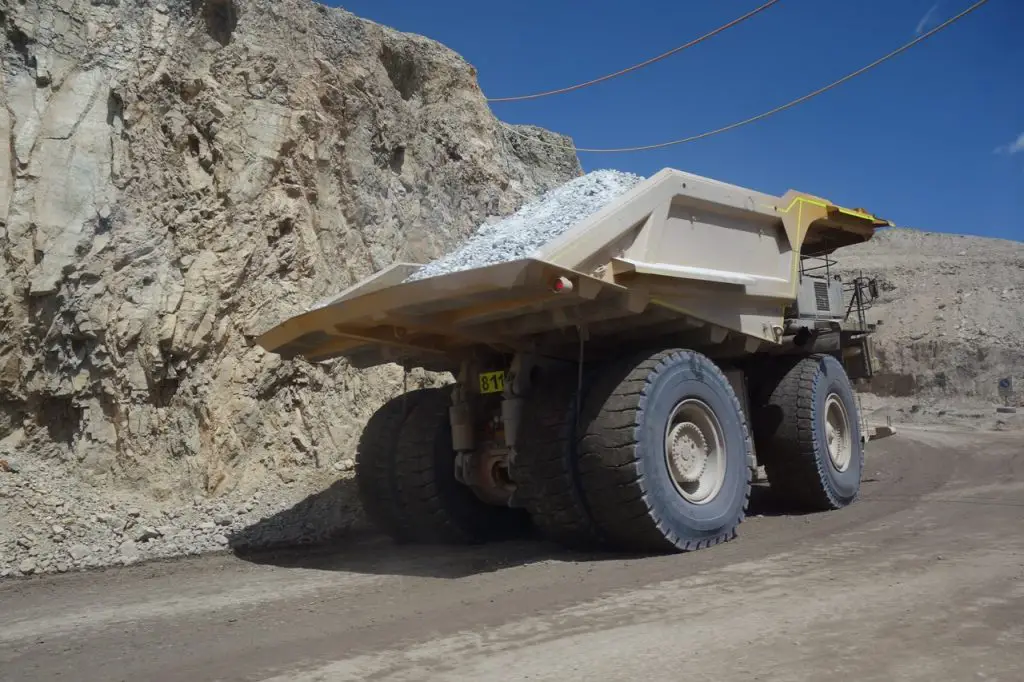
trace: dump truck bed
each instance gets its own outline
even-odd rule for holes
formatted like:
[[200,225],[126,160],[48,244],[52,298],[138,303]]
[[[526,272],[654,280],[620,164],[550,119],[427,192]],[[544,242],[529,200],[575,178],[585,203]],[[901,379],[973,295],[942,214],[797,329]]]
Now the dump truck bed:
[[286,320],[259,336],[257,344],[288,359],[300,356],[314,362],[344,357],[359,368],[396,361],[429,369],[452,369],[463,357],[483,347],[498,352],[534,351],[573,358],[582,335],[588,339],[588,352],[643,337],[689,333],[707,334],[715,344],[732,345],[738,353],[754,352],[764,344],[778,344],[782,329],[783,309],[796,298],[801,254],[825,255],[840,247],[869,240],[876,228],[889,224],[864,211],[843,208],[821,198],[794,191],[776,197],[673,169],[664,169],[615,199],[524,258],[408,281],[423,265],[398,262],[315,307]]

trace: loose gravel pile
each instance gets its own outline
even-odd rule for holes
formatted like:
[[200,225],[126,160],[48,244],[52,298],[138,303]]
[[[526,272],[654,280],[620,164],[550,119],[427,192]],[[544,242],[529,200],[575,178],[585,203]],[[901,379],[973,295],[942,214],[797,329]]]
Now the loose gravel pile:
[[246,551],[324,542],[355,528],[362,519],[351,489],[352,459],[341,460],[332,467],[329,477],[342,477],[328,487],[317,481],[267,487],[262,493],[212,500],[198,497],[190,504],[173,499],[160,504],[145,496],[96,490],[31,458],[15,459],[0,450],[0,579],[130,564],[148,560],[228,550]]
[[645,179],[633,174],[610,170],[599,170],[572,180],[525,205],[513,215],[498,222],[481,225],[472,236],[454,251],[428,264],[405,281],[413,281],[469,269],[527,257],[548,242],[562,234],[641,182]]

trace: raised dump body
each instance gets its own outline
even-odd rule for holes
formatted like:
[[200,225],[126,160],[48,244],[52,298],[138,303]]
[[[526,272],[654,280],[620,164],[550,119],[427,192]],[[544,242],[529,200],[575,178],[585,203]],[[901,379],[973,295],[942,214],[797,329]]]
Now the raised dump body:
[[870,331],[863,311],[877,288],[862,277],[845,284],[832,272],[834,249],[869,240],[876,228],[889,224],[864,211],[842,208],[818,197],[793,191],[776,197],[668,168],[629,189],[522,258],[425,277],[420,265],[398,263],[264,333],[257,342],[270,352],[317,361],[343,357],[358,368],[392,361],[456,373],[455,384],[415,390],[386,402],[367,424],[356,456],[358,489],[368,517],[398,540],[473,542],[506,536],[528,522],[565,545],[653,551],[698,549],[734,538],[746,511],[753,476],[762,466],[779,501],[807,510],[835,509],[853,503],[859,492],[865,437],[851,380],[871,375]]
[[667,168],[631,189],[526,258],[407,282],[423,266],[400,262],[362,281],[310,311],[291,318],[259,337],[258,344],[287,358],[302,356],[314,362],[344,356],[359,368],[397,360],[434,369],[455,369],[464,355],[479,345],[507,353],[529,350],[572,359],[576,355],[577,337],[565,331],[586,327],[594,352],[629,341],[703,327],[732,353],[750,353],[780,342],[786,334],[785,309],[797,301],[801,279],[801,255],[825,256],[839,247],[868,240],[876,227],[888,224],[865,212],[839,207],[817,197],[792,191],[777,197]]

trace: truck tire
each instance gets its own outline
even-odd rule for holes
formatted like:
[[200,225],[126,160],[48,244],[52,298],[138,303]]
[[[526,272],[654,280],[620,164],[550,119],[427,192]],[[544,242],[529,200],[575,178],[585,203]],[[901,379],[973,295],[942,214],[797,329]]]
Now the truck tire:
[[529,518],[524,510],[489,505],[480,500],[471,489],[455,479],[454,458],[449,410],[453,385],[424,391],[405,420],[398,435],[396,449],[397,499],[404,508],[402,533],[414,541],[435,544],[475,544],[490,540],[507,539],[525,531],[529,525]]
[[765,398],[755,410],[754,431],[758,457],[765,467],[770,487],[778,498],[791,505],[810,511],[834,510],[851,504],[858,496],[864,459],[857,405],[849,378],[840,362],[830,355],[816,354],[799,360],[763,391]]
[[403,505],[398,500],[396,465],[396,449],[399,432],[407,416],[419,399],[424,389],[417,389],[392,398],[383,404],[370,418],[364,428],[357,446],[355,458],[355,476],[358,496],[366,517],[374,526],[398,542],[407,540],[403,530],[406,524]]
[[577,464],[577,392],[578,377],[575,371],[550,371],[544,373],[534,386],[522,409],[521,422],[524,426],[517,436],[516,454],[509,472],[516,485],[516,499],[528,512],[535,526],[549,539],[571,549],[593,549],[603,544],[583,496]]
[[733,539],[745,515],[751,488],[748,461],[751,443],[743,410],[727,378],[711,360],[696,351],[670,349],[638,356],[609,367],[588,394],[581,420],[583,431],[580,447],[579,466],[584,497],[600,530],[618,548],[639,551],[683,551],[700,549]]

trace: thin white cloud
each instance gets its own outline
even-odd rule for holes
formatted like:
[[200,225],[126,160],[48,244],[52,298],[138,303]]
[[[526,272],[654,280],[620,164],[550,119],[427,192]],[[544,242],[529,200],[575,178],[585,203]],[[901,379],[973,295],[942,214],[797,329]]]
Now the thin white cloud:
[[915,29],[915,35],[920,36],[935,25],[934,21],[936,12],[939,6],[939,2],[931,6],[920,20]]
[[1009,144],[997,147],[995,151],[996,153],[1013,155],[1011,154],[1024,153],[1024,133],[1020,133],[1014,141]]

